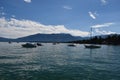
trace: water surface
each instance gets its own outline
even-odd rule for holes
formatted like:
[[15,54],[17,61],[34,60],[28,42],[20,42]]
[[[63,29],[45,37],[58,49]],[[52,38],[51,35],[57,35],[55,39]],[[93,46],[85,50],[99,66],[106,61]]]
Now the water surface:
[[96,49],[88,49],[84,48],[84,45],[80,44],[76,44],[76,47],[70,47],[66,45],[68,44],[63,43],[55,45],[54,45],[51,43],[43,43],[44,46],[40,46],[36,48],[22,48],[20,45],[24,43],[11,43],[13,44],[6,43],[2,43],[1,41],[0,46],[0,80],[120,80],[120,46],[114,46],[102,45],[102,48]]

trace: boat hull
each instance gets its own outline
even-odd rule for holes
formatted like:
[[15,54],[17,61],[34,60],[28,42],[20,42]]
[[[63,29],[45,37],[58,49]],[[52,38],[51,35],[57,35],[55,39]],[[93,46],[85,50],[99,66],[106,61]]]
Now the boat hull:
[[84,45],[86,49],[87,48],[101,48],[101,46],[97,45]]
[[34,44],[23,44],[22,47],[27,48],[33,48],[38,47]]
[[37,43],[37,46],[44,46],[40,43]]
[[76,47],[76,45],[74,44],[69,44],[68,46],[72,47]]

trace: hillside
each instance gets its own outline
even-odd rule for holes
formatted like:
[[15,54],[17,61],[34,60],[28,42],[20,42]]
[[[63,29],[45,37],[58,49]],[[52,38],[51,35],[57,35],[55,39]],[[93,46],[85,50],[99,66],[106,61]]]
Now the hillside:
[[69,34],[33,34],[35,35],[31,35],[23,37],[22,37],[15,39],[9,39],[1,38],[0,41],[4,42],[9,41],[22,42],[66,42],[80,40],[84,38],[80,37],[76,37]]

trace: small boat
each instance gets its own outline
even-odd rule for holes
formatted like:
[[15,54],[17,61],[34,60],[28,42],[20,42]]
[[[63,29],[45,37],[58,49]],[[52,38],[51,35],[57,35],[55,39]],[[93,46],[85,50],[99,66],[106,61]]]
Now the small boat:
[[53,43],[51,44],[56,45],[58,43]]
[[35,44],[38,46],[44,46],[40,43]]
[[10,41],[7,43],[11,44],[13,42]]
[[74,44],[69,44],[68,46],[72,47],[76,47],[76,45]]
[[15,42],[18,43],[20,42]]
[[84,45],[86,49],[87,48],[92,48],[90,49],[97,48],[101,48],[101,46],[92,44],[88,45]]
[[51,43],[54,45],[61,44],[59,42],[55,42]]
[[24,44],[22,44],[22,47],[29,48],[33,48],[38,47],[34,44],[28,43]]

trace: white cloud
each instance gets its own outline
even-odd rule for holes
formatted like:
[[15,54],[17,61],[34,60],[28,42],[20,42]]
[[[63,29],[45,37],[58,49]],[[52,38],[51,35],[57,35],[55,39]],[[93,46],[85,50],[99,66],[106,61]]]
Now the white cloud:
[[114,34],[116,34],[116,32],[108,31],[97,29],[95,29],[95,32],[103,35]]
[[17,16],[13,15],[10,17],[14,18]]
[[90,27],[94,28],[97,28],[108,27],[116,23],[105,23],[103,24],[98,24]]
[[7,14],[4,12],[4,7],[0,7],[0,16],[3,16]]
[[93,19],[96,19],[96,13],[88,12],[90,17]]
[[90,35],[89,34],[89,32],[82,31],[78,30],[67,29],[64,25],[55,25],[57,26],[49,25],[44,25],[34,21],[28,20],[26,20],[22,19],[24,20],[19,20],[14,18],[10,18],[9,20],[3,17],[4,18],[0,18],[0,37],[14,38],[26,36],[39,33],[49,34],[56,33],[68,33],[75,36],[84,36],[82,37]]
[[31,3],[31,0],[24,0],[24,2],[29,3]]
[[0,15],[3,16],[7,13],[4,12],[1,12]]
[[102,4],[106,4],[108,2],[105,0],[101,0]]
[[63,6],[64,9],[71,10],[72,8],[73,7],[67,6]]
[[105,27],[109,27],[114,24],[116,23],[111,23],[113,22],[110,23],[98,24],[90,27],[94,28],[96,33],[104,35],[111,34],[116,34],[116,32],[109,31],[103,30],[101,29]]

